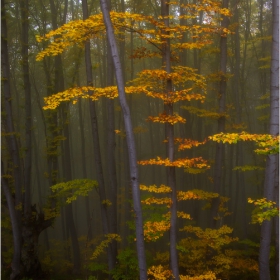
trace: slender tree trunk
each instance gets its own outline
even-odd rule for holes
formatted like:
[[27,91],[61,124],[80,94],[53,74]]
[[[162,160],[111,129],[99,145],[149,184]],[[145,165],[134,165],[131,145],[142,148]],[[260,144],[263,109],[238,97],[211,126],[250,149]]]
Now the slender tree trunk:
[[39,275],[43,273],[38,258],[37,237],[34,241],[34,229],[36,232],[36,226],[34,223],[34,219],[31,207],[31,178],[32,156],[32,140],[31,136],[32,122],[31,95],[31,87],[29,73],[28,50],[28,41],[29,21],[28,17],[29,11],[29,1],[27,0],[20,1],[21,23],[21,50],[22,62],[23,84],[25,99],[25,142],[24,149],[25,147],[24,170],[24,217],[22,225],[22,233],[23,243],[21,255],[25,275]]
[[[3,119],[5,126],[8,150],[11,158],[13,169],[13,175],[15,191],[15,199],[13,200],[11,192],[8,185],[8,182],[2,177],[1,182],[1,186],[7,201],[12,225],[14,253],[11,266],[12,270],[10,277],[11,280],[18,279],[21,271],[20,261],[21,257],[21,210],[15,210],[15,206],[19,206],[22,202],[22,198],[21,187],[22,185],[19,153],[13,121],[12,108],[11,100],[12,100],[10,84],[10,68],[8,48],[7,37],[8,36],[7,27],[6,13],[5,0],[1,1],[1,2],[1,59],[2,81],[2,93],[4,97],[4,106],[6,115]],[[2,175],[4,174],[2,169]],[[2,167],[3,169],[3,162]]]
[[[226,35],[220,38],[220,69],[221,75],[219,87],[219,113],[221,114],[225,113],[226,109],[226,85],[227,87],[226,77],[227,69],[226,71],[227,61],[227,39]],[[214,168],[214,192],[221,194],[222,179],[223,173],[224,143],[216,143],[215,163]],[[211,217],[211,227],[217,227],[217,219],[219,203],[219,198],[215,198],[212,200]],[[225,131],[225,116],[220,116],[218,120],[218,133]],[[227,28],[229,23],[228,17],[224,16],[221,25],[222,27]],[[228,8],[228,0],[223,0],[223,8]]]
[[[272,135],[279,135],[279,0],[273,0],[273,25],[272,44],[271,67],[270,97],[270,129],[269,133]],[[270,265],[269,261],[270,251],[271,236],[272,230],[272,220],[268,221],[269,220],[262,222],[261,229],[261,233],[259,257],[259,274],[260,280],[267,280],[271,279],[270,274]],[[275,192],[277,188],[276,184],[279,182],[278,177],[279,162],[277,153],[273,155],[268,155],[266,159],[265,179],[264,186],[264,198],[274,202],[277,196]]]
[[29,75],[28,49],[28,40],[29,22],[28,18],[29,10],[29,0],[21,0],[20,3],[22,29],[21,40],[22,71],[23,75],[23,85],[25,97],[25,146],[24,175],[24,184],[25,188],[24,197],[24,210],[25,218],[29,217],[31,209],[30,210],[31,204],[31,162],[32,158],[31,141],[32,115],[31,102],[31,87]]
[[[81,270],[80,254],[80,250],[78,240],[78,236],[76,228],[74,221],[72,204],[65,205],[65,210],[66,224],[70,234],[72,246],[73,254],[73,274],[79,274]],[[69,111],[68,104],[66,104],[67,108],[66,109],[63,105],[62,109],[64,128],[64,134],[65,138],[63,148],[63,163],[64,177],[67,182],[73,179],[72,176],[71,155],[70,142],[70,138],[68,114]]]
[[[82,107],[81,102],[78,103],[79,119],[80,132],[81,140],[81,147],[82,165],[82,173],[83,178],[87,178],[87,170],[86,165],[87,167],[86,160],[86,143],[85,138],[84,123],[84,119],[82,115]],[[90,241],[93,237],[91,225],[90,208],[90,203],[89,198],[87,195],[85,198],[86,213],[88,230],[87,231],[87,237]]]
[[[173,275],[176,280],[179,280],[178,252],[176,247],[177,245],[177,195],[176,184],[175,167],[167,167],[167,178],[168,186],[172,189],[171,196],[171,205],[170,212],[171,210],[170,227],[170,265]],[[168,158],[172,163],[174,160],[174,125],[167,123],[166,126],[166,136],[168,141],[167,154]],[[165,69],[168,74],[171,73],[171,51],[170,40],[171,39],[167,38],[164,43],[163,62]],[[161,5],[162,16],[164,19],[164,24],[167,29],[169,26],[169,4],[162,0]],[[167,115],[173,115],[173,103],[169,103],[164,105]],[[170,78],[166,83],[166,95],[168,96],[172,90],[172,81]],[[169,35],[169,32],[164,32],[168,35]]]
[[140,275],[140,280],[147,280],[147,273],[145,251],[144,241],[143,224],[142,212],[141,205],[140,192],[138,178],[138,170],[136,152],[135,142],[134,138],[130,112],[126,99],[124,81],[121,64],[116,43],[113,26],[111,21],[110,16],[108,5],[106,0],[100,0],[101,8],[103,15],[107,33],[107,37],[110,44],[110,47],[115,69],[115,73],[116,77],[119,95],[119,99],[123,114],[125,126],[127,143],[129,160],[130,172],[130,176],[132,191],[134,209],[135,213],[136,227],[136,243],[137,247],[138,263]]
[[[100,198],[101,208],[102,224],[104,236],[110,232],[109,228],[108,213],[107,205],[103,202],[106,201],[106,195],[102,163],[100,148],[99,135],[97,119],[97,115],[95,106],[95,102],[89,101],[91,121],[93,138],[94,152],[95,161],[97,172],[97,178],[99,189],[98,187]],[[92,73],[92,69],[90,49],[90,42],[85,42],[85,61],[86,65],[87,85],[93,86]],[[112,255],[111,244],[107,247],[107,252],[109,271],[110,271],[114,268],[115,262]],[[87,0],[82,0],[83,12],[83,17],[84,19],[88,18],[88,13]]]
[[12,270],[10,277],[11,280],[20,279],[19,277],[21,272],[20,260],[21,252],[21,234],[19,225],[18,216],[15,209],[14,200],[12,196],[11,192],[9,188],[8,183],[4,177],[2,176],[5,174],[3,170],[3,161],[1,164],[2,170],[1,187],[6,198],[7,202],[12,226],[13,238],[13,247],[14,249],[12,262],[11,266]]
[[[232,86],[235,99],[235,107],[237,112],[236,117],[236,123],[241,125],[242,121],[242,109],[240,99],[240,88],[239,86],[241,82],[240,75],[240,67],[241,63],[240,56],[240,38],[239,27],[237,27],[234,37],[235,39],[235,56],[234,73],[233,82]],[[236,197],[236,213],[240,209],[240,213],[246,213],[246,206],[247,202],[246,195],[246,185],[244,179],[244,172],[236,172],[236,188],[239,188],[240,197]],[[236,160],[236,166],[241,166],[244,164],[243,155],[243,147],[242,143],[237,143]],[[243,239],[247,238],[247,225],[248,223],[245,214],[242,220],[242,237]],[[234,21],[238,23],[239,17],[238,1],[236,1],[236,6],[234,16]]]
[[[118,189],[117,180],[115,152],[116,141],[115,138],[115,124],[114,103],[114,99],[106,99],[107,111],[107,119],[108,123],[107,130],[107,149],[108,147],[107,156],[107,161],[109,180],[110,192],[110,197],[111,205],[109,211],[110,216],[109,218],[110,224],[109,229],[110,227],[110,232],[114,233],[118,233],[117,196]],[[106,58],[107,62],[107,73],[106,86],[114,86],[114,74],[113,67],[114,67],[110,49],[110,45],[108,39],[106,44],[107,48]],[[112,259],[114,265],[117,261],[117,241],[113,240],[111,244],[112,254]],[[111,5],[111,3],[108,4]]]

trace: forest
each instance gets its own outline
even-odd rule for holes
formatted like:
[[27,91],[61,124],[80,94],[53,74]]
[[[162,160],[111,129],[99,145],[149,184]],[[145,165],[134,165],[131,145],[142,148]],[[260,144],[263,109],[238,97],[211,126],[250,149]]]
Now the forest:
[[122,280],[172,279],[179,280],[254,280],[279,280],[279,0],[99,0],[1,0],[1,279],[95,280],[99,279]]

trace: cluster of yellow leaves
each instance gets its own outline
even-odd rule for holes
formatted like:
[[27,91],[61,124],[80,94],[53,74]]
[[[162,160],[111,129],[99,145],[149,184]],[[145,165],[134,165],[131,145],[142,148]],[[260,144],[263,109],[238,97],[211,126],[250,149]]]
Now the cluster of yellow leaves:
[[210,271],[202,275],[194,276],[184,276],[180,275],[180,280],[215,280],[217,279],[215,273],[214,273]]
[[185,219],[191,220],[192,219],[190,215],[191,214],[184,213],[186,212],[177,211],[177,217],[179,217]]
[[206,143],[206,140],[202,142],[199,142],[195,140],[189,139],[175,138],[174,141],[175,143],[179,143],[179,145],[178,150],[180,151],[186,149],[191,149],[192,147],[196,147],[198,146]]
[[92,260],[97,258],[100,254],[104,252],[104,251],[109,245],[113,240],[115,240],[119,242],[121,241],[121,237],[117,234],[108,234],[104,236],[106,239],[101,242],[96,248],[93,253],[91,258],[90,259]]
[[57,108],[60,104],[62,102],[68,101],[72,101],[74,105],[77,102],[78,98],[88,98],[94,101],[98,100],[101,97],[106,97],[112,99],[117,97],[118,95],[118,91],[116,86],[102,88],[98,88],[89,86],[85,86],[81,87],[78,87],[70,88],[62,92],[60,92],[44,98],[44,101],[46,105],[43,107],[44,110]]
[[232,233],[233,229],[225,225],[224,224],[221,228],[217,229],[206,228],[205,230],[201,229],[200,227],[186,226],[182,229],[179,230],[181,231],[185,231],[193,233],[200,239],[207,241],[207,245],[212,248],[214,249],[218,249],[222,246],[238,240],[238,238],[233,238],[226,235]]
[[168,269],[165,268],[161,265],[157,265],[159,266],[153,266],[148,269],[147,273],[148,275],[154,277],[151,279],[162,280],[171,279],[171,277],[173,278],[172,272]]
[[252,216],[252,223],[257,223],[261,224],[266,220],[270,220],[271,218],[279,216],[279,206],[278,208],[276,202],[268,200],[265,198],[254,200],[250,198],[248,198],[248,203],[253,204],[254,204],[255,208],[253,211]]
[[[183,191],[177,191],[177,200],[180,201],[188,200],[192,199],[207,200],[214,198],[219,197],[218,193],[207,192],[202,190],[194,189],[195,190]],[[171,199],[166,197],[160,198],[150,197],[140,201],[144,204],[147,205],[156,204],[160,205],[165,204],[169,207],[171,204]],[[166,193],[171,192],[170,188],[166,186],[160,187],[160,191],[158,191],[158,187],[154,186],[147,187],[143,185],[141,185],[139,189],[144,190],[151,192],[158,193]],[[226,202],[223,199],[222,203]],[[220,211],[225,208],[221,208]]]
[[252,141],[256,143],[262,149],[256,149],[255,152],[259,154],[272,154],[279,153],[279,136],[276,136],[268,134],[251,134],[244,132],[240,132],[242,133],[221,133],[211,136],[208,137],[209,139],[210,140],[218,142],[229,143],[229,144],[236,143],[239,141]]
[[144,225],[144,237],[146,241],[155,241],[161,237],[163,236],[164,232],[168,231],[170,228],[170,222],[168,218],[167,220],[157,221],[147,221]]
[[196,199],[200,199],[200,196],[195,193],[196,192],[190,191],[178,191],[177,194],[177,200],[180,201],[185,200]]
[[148,186],[142,185],[140,185],[140,189],[146,191],[156,193],[169,193],[171,192],[171,188],[168,186],[162,184],[158,187],[155,185]]
[[141,201],[141,203],[145,204],[146,205],[156,204],[160,205],[165,204],[169,206],[170,206],[171,202],[171,199],[169,198],[159,198],[151,197]]
[[226,16],[231,16],[231,11],[230,13],[229,9],[223,8],[221,8],[221,3],[220,1],[204,0],[202,1],[197,2],[194,4],[187,4],[183,5],[184,7],[188,9],[190,13],[194,13],[194,11],[203,11],[207,13],[214,12],[214,13]]
[[165,113],[159,114],[159,116],[158,117],[154,117],[150,116],[147,118],[148,121],[164,123],[168,123],[172,125],[173,125],[177,123],[185,123],[186,121],[186,120],[177,114],[169,115],[164,112]]
[[[170,74],[166,70],[160,69],[149,69],[141,71],[138,75],[138,78],[133,81],[135,84],[144,86],[148,85],[149,89],[158,92],[158,87],[162,86],[162,82],[170,80],[172,81],[173,85],[178,86],[184,87],[188,84],[187,88],[190,88],[190,90],[182,91],[182,95],[188,93],[194,89],[199,88],[203,91],[206,91],[206,80],[204,76],[196,73],[197,70],[189,67],[181,66],[173,66]],[[190,82],[193,82],[192,86],[189,85]]]
[[231,199],[228,197],[220,196],[220,201],[218,209],[218,217],[214,218],[217,220],[221,219],[223,217],[228,216],[232,214],[233,213],[228,211],[228,207],[225,206],[226,202],[227,202]]
[[174,91],[166,93],[162,92],[160,93],[152,91],[146,91],[146,95],[154,98],[158,98],[164,101],[165,104],[169,104],[174,103],[179,101],[183,101],[185,100],[189,101],[194,100],[201,100],[202,104],[204,102],[205,96],[198,93],[187,93],[189,92],[193,89],[191,88],[187,88],[189,89],[185,89],[178,91]]
[[98,187],[98,185],[97,181],[89,179],[76,179],[66,182],[58,183],[58,184],[51,186],[52,192],[54,193],[53,196],[58,197],[66,198],[66,203],[70,203],[74,201],[79,197],[77,196],[88,196],[88,193],[93,189]]
[[186,168],[187,167],[206,168],[206,169],[210,168],[210,167],[206,160],[205,160],[201,157],[194,158],[188,159],[190,158],[178,159],[174,161],[170,161],[167,157],[166,159],[162,159],[161,157],[157,157],[156,159],[152,159],[144,161],[139,161],[138,163],[142,165],[162,165],[167,166],[182,167]]
[[[212,43],[212,40],[205,40],[205,37],[209,37],[209,34],[221,32],[223,34],[229,34],[230,32],[219,27],[215,20],[216,17],[211,16],[211,12],[217,12],[224,15],[229,15],[228,9],[222,9],[219,7],[204,3],[199,5],[183,5],[182,8],[188,9],[187,15],[191,9],[192,14],[195,10],[197,15],[200,10],[209,11],[207,18],[208,23],[201,25],[186,25],[182,26],[177,24],[171,24],[171,26],[166,26],[161,18],[157,20],[150,16],[130,13],[120,13],[112,11],[111,10],[110,15],[116,34],[122,34],[126,31],[134,31],[138,34],[140,38],[155,45],[159,45],[163,44],[165,39],[181,39],[183,33],[187,31],[199,36],[197,42],[194,42],[189,45],[185,45],[178,43],[171,47],[178,48],[200,48],[205,45]],[[46,56],[62,54],[61,53],[66,49],[74,45],[83,46],[84,42],[93,38],[97,38],[103,34],[105,30],[102,13],[90,16],[87,20],[77,20],[67,23],[55,30],[48,33],[43,36],[36,36],[38,42],[47,41],[51,42],[48,47],[37,55],[37,61],[41,60]],[[141,50],[136,53],[136,57],[151,57],[155,52],[150,53],[145,50]],[[147,26],[153,26],[149,30]]]

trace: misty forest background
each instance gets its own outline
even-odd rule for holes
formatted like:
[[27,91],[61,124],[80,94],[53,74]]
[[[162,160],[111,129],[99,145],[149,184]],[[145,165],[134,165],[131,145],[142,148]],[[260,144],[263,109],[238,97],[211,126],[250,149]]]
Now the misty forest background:
[[[99,1],[61,0],[1,0],[2,70],[2,139],[1,148],[2,180],[1,209],[1,279],[138,279],[138,264],[135,241],[135,226],[126,136],[122,112],[118,98],[111,99],[104,97],[94,101],[73,96],[70,101],[64,101],[55,109],[44,109],[44,98],[71,88],[89,85],[99,88],[116,85],[113,66],[105,29],[92,30],[90,44],[80,41],[55,56],[47,55],[38,62],[35,57],[56,39],[39,41],[35,39],[67,23],[101,13]],[[195,0],[182,0],[169,6],[170,24],[190,26],[206,26],[210,17],[218,16],[210,9],[216,6],[223,8],[226,2],[231,16],[223,15],[206,37],[207,43],[195,44],[205,35],[182,31],[177,42],[190,42],[189,46],[171,52],[170,63],[193,69],[206,80],[205,100],[182,100],[174,104],[174,112],[184,118],[187,122],[173,124],[175,139],[189,139],[189,149],[178,150],[179,140],[175,147],[175,159],[200,158],[207,161],[209,169],[183,164],[176,171],[176,190],[194,195],[179,202],[177,212],[190,214],[177,219],[177,243],[178,263],[181,279],[258,279],[259,270],[260,224],[251,220],[256,207],[248,202],[248,198],[259,199],[264,196],[266,155],[255,153],[255,141],[239,141],[234,144],[217,144],[207,138],[220,132],[263,134],[270,134],[270,69],[272,42],[272,1],[260,0],[199,1]],[[151,186],[168,185],[166,166],[153,164],[138,164],[144,226],[146,259],[149,279],[170,279],[169,248],[168,203],[159,201],[170,194],[146,191]],[[134,92],[126,95],[130,109],[138,161],[167,157],[166,124],[149,120],[166,110],[166,105],[161,99]],[[116,35],[124,79],[127,85],[160,84],[155,78],[130,82],[138,77],[140,72],[147,69],[161,69],[166,62],[159,50],[160,44],[148,42],[149,36],[121,26]],[[163,13],[164,1],[152,0],[111,0],[111,9],[117,12],[136,13],[158,19]],[[269,259],[271,279],[278,279],[277,226],[273,223]],[[184,12],[183,5],[203,5],[195,16],[178,19]],[[151,25],[132,17],[131,21],[140,30],[150,29]],[[221,52],[226,52],[226,63],[222,63]],[[220,94],[224,94],[224,108],[220,102]],[[222,36],[221,26],[230,30]],[[222,85],[226,85],[224,93],[220,92]],[[216,152],[222,150],[218,159]],[[214,219],[215,210],[219,219]],[[194,140],[202,144],[196,146]],[[158,202],[151,202],[154,197]]]

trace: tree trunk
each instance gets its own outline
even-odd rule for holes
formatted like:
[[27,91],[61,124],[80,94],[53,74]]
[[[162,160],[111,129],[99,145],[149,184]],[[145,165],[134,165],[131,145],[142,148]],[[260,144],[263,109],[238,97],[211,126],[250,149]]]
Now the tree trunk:
[[[115,149],[116,144],[115,135],[115,124],[114,103],[114,99],[106,99],[107,111],[107,119],[108,123],[107,130],[108,139],[107,146],[108,149],[107,154],[107,161],[109,180],[110,193],[110,197],[111,205],[109,211],[110,216],[109,219],[110,224],[109,228],[111,233],[118,233],[117,197],[118,189],[116,168]],[[107,73],[106,86],[114,86],[114,74],[113,67],[114,67],[112,58],[110,50],[110,45],[108,39],[106,44],[107,48],[106,58],[107,62]],[[117,241],[113,240],[111,244],[112,258],[113,264],[116,264],[117,260]],[[111,5],[111,3],[108,4]]]
[[[110,232],[109,228],[108,213],[107,205],[103,202],[106,201],[106,195],[102,163],[100,148],[99,134],[96,109],[95,106],[95,102],[89,101],[92,132],[93,136],[94,154],[95,162],[97,173],[98,188],[99,192],[101,208],[102,224],[104,236]],[[87,85],[91,86],[93,85],[92,74],[92,67],[90,49],[90,42],[85,42],[85,58],[87,81]],[[111,244],[107,247],[108,266],[110,272],[114,268],[115,262],[112,255]],[[87,0],[82,0],[83,12],[83,19],[88,19],[88,11]],[[89,94],[93,94],[92,92]]]
[[[273,25],[272,44],[271,67],[270,97],[270,129],[269,133],[272,135],[279,135],[279,0],[273,0]],[[260,280],[267,280],[271,279],[270,274],[270,265],[269,261],[270,251],[271,236],[272,230],[272,220],[268,221],[269,220],[262,222],[261,229],[261,233],[259,257],[259,274]],[[264,187],[264,197],[268,200],[275,201],[277,187],[279,187],[275,185],[279,183],[278,176],[278,171],[279,167],[278,154],[268,155],[266,159],[266,163]]]
[[[178,252],[176,247],[177,245],[177,196],[175,171],[175,167],[167,167],[167,178],[168,186],[172,189],[171,196],[171,205],[170,212],[171,210],[170,227],[170,265],[173,275],[176,280],[179,280]],[[166,131],[166,136],[168,141],[167,154],[168,158],[172,163],[174,160],[174,125],[167,123],[165,127]],[[168,74],[171,73],[171,51],[170,40],[171,39],[167,38],[164,43],[164,49],[162,58],[165,69]],[[167,29],[169,26],[169,4],[162,0],[161,5],[161,14],[164,19],[164,24]],[[164,105],[165,109],[167,115],[173,115],[173,103],[169,103]],[[170,78],[166,83],[166,95],[168,96],[172,90],[172,81]],[[164,32],[168,35],[169,35],[169,32]]]
[[138,178],[138,170],[136,153],[135,142],[134,138],[130,112],[127,102],[125,94],[124,78],[123,77],[122,68],[119,56],[115,38],[113,26],[110,17],[109,9],[106,0],[100,0],[101,8],[103,15],[107,33],[107,37],[109,42],[112,56],[114,64],[118,90],[119,94],[119,99],[123,114],[124,119],[127,143],[129,160],[130,172],[130,178],[132,190],[133,202],[134,209],[135,213],[136,227],[136,239],[138,262],[139,269],[140,275],[140,280],[146,280],[147,278],[146,258],[145,253],[142,212],[141,203],[140,192]]
[[11,193],[9,188],[8,183],[4,177],[2,176],[4,175],[3,168],[3,161],[1,164],[2,170],[1,187],[6,198],[9,211],[10,219],[11,219],[13,238],[13,247],[14,249],[12,263],[11,265],[12,271],[10,278],[12,280],[20,279],[21,268],[20,264],[21,250],[21,234],[19,224],[18,216],[15,209],[14,200]]
[[[22,198],[21,187],[22,185],[19,153],[13,121],[12,108],[11,100],[12,100],[10,84],[10,68],[8,48],[7,37],[8,36],[7,27],[6,15],[5,0],[1,1],[1,58],[2,80],[2,92],[4,99],[5,116],[3,119],[5,126],[7,144],[13,167],[13,174],[15,193],[15,199],[13,200],[11,192],[8,185],[8,182],[2,177],[1,182],[1,186],[7,200],[12,226],[14,252],[11,267],[13,269],[9,279],[18,279],[21,271],[20,261],[21,259],[21,248],[22,244],[21,239],[21,211],[15,209],[15,206],[19,206],[22,202]],[[2,175],[4,174],[2,169]],[[3,162],[2,167],[3,169]]]
[[[73,256],[73,273],[78,275],[81,271],[80,250],[78,240],[78,236],[76,228],[74,221],[73,214],[72,204],[68,204],[65,208],[65,213],[67,229],[69,230],[70,235],[72,244]],[[69,111],[68,104],[66,104],[67,108],[62,105],[62,109],[64,128],[64,134],[65,138],[63,148],[63,155],[62,153],[63,160],[62,164],[63,164],[64,177],[67,182],[73,179],[72,177],[71,154],[70,143],[69,120],[68,121],[69,115],[68,117]]]
[[[227,39],[226,35],[221,37],[220,42],[220,70],[221,74],[219,88],[219,94],[218,99],[219,113],[221,114],[225,113],[226,109],[226,85],[227,87],[226,77],[227,69],[226,71],[227,61]],[[222,143],[216,143],[216,148],[214,170],[214,192],[221,194],[222,179],[223,173],[224,144]],[[215,197],[212,201],[211,214],[211,219],[210,223],[212,228],[217,227],[218,223],[217,224],[217,219],[219,203],[220,199]],[[217,133],[224,132],[225,130],[225,116],[220,116],[218,120],[218,129]],[[227,16],[222,16],[222,21],[221,26],[227,29],[229,22]],[[228,0],[223,0],[223,8],[228,8]]]

